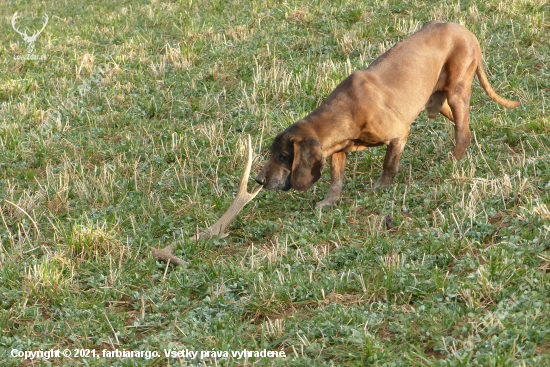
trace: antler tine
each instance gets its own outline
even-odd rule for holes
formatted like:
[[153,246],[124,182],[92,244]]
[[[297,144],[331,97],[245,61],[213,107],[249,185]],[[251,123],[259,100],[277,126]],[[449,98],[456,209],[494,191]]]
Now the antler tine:
[[237,192],[237,196],[241,196],[247,193],[247,183],[251,168],[252,161],[252,157],[251,140],[250,135],[248,135],[247,142],[247,159],[245,167],[242,173],[240,182],[238,188]]
[[41,29],[38,33],[41,33],[45,28],[48,23],[49,19],[49,16],[46,14],[44,14],[45,22],[42,28]]
[[251,138],[248,134],[247,143],[247,160],[246,165],[243,171],[237,192],[236,197],[247,197],[248,201],[252,200],[257,194],[261,190],[262,186],[257,187],[250,193],[248,193],[247,188],[248,179],[250,174],[252,163],[252,147]]

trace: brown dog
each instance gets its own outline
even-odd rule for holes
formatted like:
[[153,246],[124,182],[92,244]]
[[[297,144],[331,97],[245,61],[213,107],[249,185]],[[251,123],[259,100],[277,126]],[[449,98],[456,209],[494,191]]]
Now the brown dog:
[[471,141],[469,107],[473,77],[475,73],[481,85],[492,100],[506,107],[516,107],[520,103],[503,99],[491,87],[484,71],[480,46],[474,34],[457,24],[432,21],[416,33],[398,43],[378,58],[365,70],[354,72],[341,83],[317,109],[303,119],[298,121],[276,136],[270,148],[271,157],[255,180],[269,190],[290,190],[305,191],[319,179],[327,157],[332,157],[330,162],[331,182],[328,194],[317,206],[334,205],[340,198],[346,161],[346,153],[361,150],[367,147],[386,145],[387,149],[383,165],[383,171],[375,186],[384,188],[390,185],[398,171],[398,164],[410,130],[410,125],[423,109],[427,110],[429,118],[435,118],[440,112],[454,124],[456,144],[453,155],[458,159],[462,158]]

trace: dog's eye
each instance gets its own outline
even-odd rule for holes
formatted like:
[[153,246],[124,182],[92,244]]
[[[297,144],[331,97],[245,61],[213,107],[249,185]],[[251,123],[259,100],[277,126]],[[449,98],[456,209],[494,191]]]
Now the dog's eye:
[[279,163],[283,164],[288,162],[288,156],[284,155],[280,155],[279,157],[278,155],[278,159],[277,157]]

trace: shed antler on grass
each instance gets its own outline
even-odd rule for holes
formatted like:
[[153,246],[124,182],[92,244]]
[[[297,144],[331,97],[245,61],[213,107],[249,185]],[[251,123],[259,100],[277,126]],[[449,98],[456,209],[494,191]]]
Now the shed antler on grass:
[[[257,195],[263,186],[257,186],[250,194],[247,190],[247,185],[252,163],[252,145],[250,135],[248,136],[247,147],[248,152],[246,165],[242,174],[236,196],[228,209],[216,223],[203,231],[189,238],[192,241],[207,239],[213,236],[222,236],[225,229],[236,217],[243,207]],[[171,263],[175,265],[184,265],[188,264],[173,254],[176,242],[162,249],[152,248],[153,255],[159,260]]]

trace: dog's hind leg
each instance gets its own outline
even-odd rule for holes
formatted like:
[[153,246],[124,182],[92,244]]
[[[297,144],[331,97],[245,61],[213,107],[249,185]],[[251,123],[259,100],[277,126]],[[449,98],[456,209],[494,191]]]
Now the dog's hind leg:
[[451,109],[446,100],[445,101],[442,108],[441,109],[440,113],[446,117],[449,121],[454,122],[454,120]]
[[455,134],[455,148],[453,154],[456,159],[461,159],[471,142],[471,133],[469,127],[470,120],[469,111],[469,107],[471,95],[471,89],[472,83],[481,54],[478,46],[476,50],[470,50],[471,55],[465,49],[461,55],[457,55],[449,60],[448,71],[449,78],[445,88],[447,99],[453,118]]
[[454,122],[455,138],[455,148],[453,154],[456,159],[461,159],[464,155],[466,150],[471,142],[471,133],[469,127],[470,120],[469,113],[469,105],[471,93],[471,82],[469,85],[459,82],[452,88],[453,94],[448,97],[448,101]]
[[426,109],[428,114],[428,118],[435,119],[440,112],[443,115],[452,122],[454,121],[451,109],[447,101],[446,92],[444,91],[435,91],[430,97],[426,105]]
[[446,91],[436,91],[431,94],[425,107],[427,111],[428,117],[430,119],[435,119],[442,109],[446,101]]
[[316,203],[316,207],[322,207],[337,204],[340,199],[341,195],[344,177],[344,173],[346,164],[346,153],[342,152],[337,152],[332,155],[330,163],[331,175],[331,181],[328,193],[324,200]]

